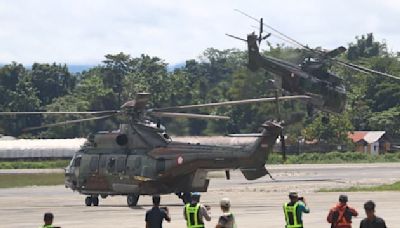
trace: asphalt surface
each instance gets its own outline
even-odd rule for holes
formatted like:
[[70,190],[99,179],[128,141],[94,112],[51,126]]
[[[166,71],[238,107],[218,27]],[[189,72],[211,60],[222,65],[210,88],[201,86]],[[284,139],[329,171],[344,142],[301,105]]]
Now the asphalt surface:
[[[232,210],[236,216],[238,227],[284,227],[282,205],[287,199],[287,191],[295,190],[305,197],[312,213],[304,215],[305,228],[312,227],[316,228],[329,227],[326,221],[326,216],[330,207],[334,205],[340,193],[327,193],[315,192],[321,188],[327,188],[351,186],[355,184],[360,185],[373,185],[392,182],[400,180],[400,164],[384,164],[356,164],[334,165],[285,165],[269,166],[270,171],[275,180],[265,177],[255,181],[246,181],[240,172],[233,172],[229,181],[224,178],[224,173],[218,172],[209,173],[212,179],[207,193],[202,194],[202,202],[211,206],[212,221],[206,223],[206,227],[214,227],[221,212],[218,206],[219,199],[223,197],[231,197],[232,205]],[[35,187],[0,189],[0,227],[37,227],[41,225],[43,213],[50,211],[55,214],[55,224],[64,227],[145,227],[144,216],[146,210],[151,208],[151,197],[142,197],[139,201],[139,206],[132,208],[126,207],[126,198],[121,196],[112,197],[101,199],[98,207],[84,207],[84,197],[61,186],[52,186],[50,187]],[[365,217],[362,208],[364,202],[372,198],[377,204],[377,214],[385,219],[388,227],[396,227],[400,222],[398,204],[400,197],[400,192],[361,192],[357,193],[349,193],[349,203],[359,211],[360,216],[354,219],[354,227],[358,227],[361,219]],[[162,204],[169,207],[172,219],[172,223],[164,223],[165,228],[176,228],[185,227],[182,212],[183,208],[179,199],[174,195],[167,195],[162,197]],[[31,172],[27,170],[23,172]]]

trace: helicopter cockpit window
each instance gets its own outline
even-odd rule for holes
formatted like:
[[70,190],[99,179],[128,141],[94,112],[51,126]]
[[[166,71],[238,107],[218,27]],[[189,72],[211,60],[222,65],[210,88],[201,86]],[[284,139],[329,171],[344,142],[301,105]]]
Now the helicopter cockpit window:
[[112,173],[113,171],[114,173],[115,168],[115,164],[116,162],[114,157],[113,157],[109,159],[107,168],[108,172]]
[[81,161],[81,157],[76,157],[74,161],[74,167],[80,167]]
[[97,172],[98,168],[98,161],[99,161],[98,157],[92,157],[90,161],[89,167],[91,172]]
[[125,157],[121,157],[117,159],[116,166],[116,171],[119,172],[123,172],[125,169],[125,161],[126,161]]

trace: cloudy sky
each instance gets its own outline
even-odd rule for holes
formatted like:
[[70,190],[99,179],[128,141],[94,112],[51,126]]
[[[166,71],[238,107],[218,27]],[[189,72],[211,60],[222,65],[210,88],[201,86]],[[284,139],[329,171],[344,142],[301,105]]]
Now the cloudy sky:
[[[206,47],[214,47],[219,49],[232,48],[245,49],[245,44],[223,35],[229,33],[243,37],[248,33],[255,30],[256,23],[233,10],[240,9],[256,17],[263,17],[265,22],[303,43],[313,46],[321,46],[328,49],[354,41],[354,36],[373,32],[379,41],[386,40],[391,51],[400,51],[400,0],[337,0],[333,1],[315,0],[248,0],[244,1],[224,0],[199,0],[195,1],[185,0],[148,0],[144,1],[124,0],[0,0],[0,63],[8,63],[15,61],[26,64],[34,62],[55,62],[71,64],[97,64],[102,61],[104,55],[122,52],[137,56],[143,53],[159,57],[172,64],[199,56]],[[282,41],[272,38],[270,42],[277,43]]]

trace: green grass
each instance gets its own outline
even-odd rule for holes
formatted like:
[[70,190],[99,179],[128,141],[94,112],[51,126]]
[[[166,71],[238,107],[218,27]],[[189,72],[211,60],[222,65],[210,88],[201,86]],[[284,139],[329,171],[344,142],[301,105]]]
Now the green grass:
[[[366,163],[389,162],[400,162],[400,152],[392,153],[388,153],[381,155],[376,156],[364,153],[356,152],[332,152],[328,153],[305,153],[298,155],[288,155],[286,160],[283,164],[323,164],[346,163]],[[267,164],[282,164],[282,158],[281,154],[276,153],[272,153],[269,157]]]
[[43,186],[60,185],[64,184],[64,174],[62,173],[47,173],[45,174],[0,174],[0,188],[11,188],[15,187],[36,186]]
[[70,160],[48,160],[46,161],[0,161],[0,169],[47,169],[60,168],[64,168],[68,165],[69,161]]
[[347,188],[339,188],[325,189],[325,188],[318,190],[321,192],[367,192],[386,191],[400,191],[400,182],[396,182],[392,184],[387,184],[375,186],[354,186]]

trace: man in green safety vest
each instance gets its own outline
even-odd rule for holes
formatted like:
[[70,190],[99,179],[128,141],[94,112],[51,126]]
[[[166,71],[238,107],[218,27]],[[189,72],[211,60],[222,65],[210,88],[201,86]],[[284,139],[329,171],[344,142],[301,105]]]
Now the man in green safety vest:
[[284,211],[285,218],[286,224],[285,228],[303,228],[302,213],[308,213],[311,211],[310,210],[306,204],[304,198],[298,196],[297,192],[290,192],[289,195],[290,202],[289,203],[285,203],[283,207]]
[[55,216],[51,213],[49,212],[44,214],[44,225],[39,227],[40,228],[61,228],[58,226],[54,226],[52,225],[54,217]]
[[187,223],[187,228],[203,228],[205,227],[203,218],[208,221],[211,221],[211,218],[208,212],[210,209],[199,203],[200,201],[200,193],[196,192],[195,192],[191,194],[191,203],[186,204],[184,208],[184,217]]

